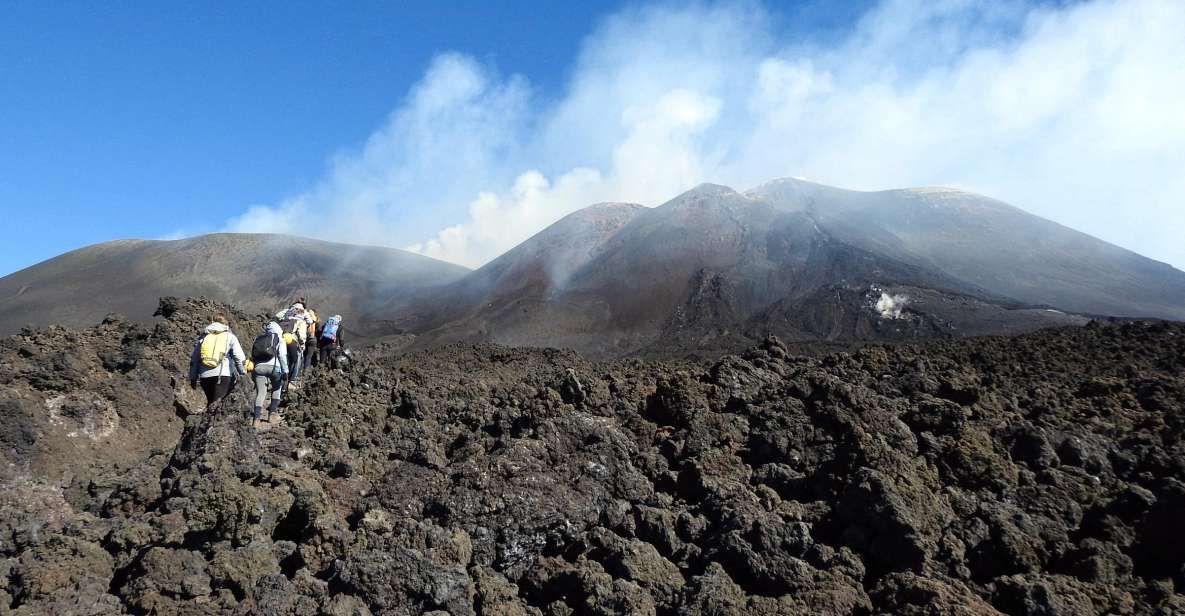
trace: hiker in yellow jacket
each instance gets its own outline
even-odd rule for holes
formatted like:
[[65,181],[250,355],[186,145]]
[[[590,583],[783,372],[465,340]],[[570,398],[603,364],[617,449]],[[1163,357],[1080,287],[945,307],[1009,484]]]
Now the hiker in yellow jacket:
[[228,326],[226,317],[218,314],[205,329],[204,333],[197,341],[191,356],[189,372],[189,380],[191,388],[197,388],[199,381],[207,400],[207,410],[215,403],[227,396],[233,389],[238,377],[246,374],[244,363],[245,355],[238,339]]

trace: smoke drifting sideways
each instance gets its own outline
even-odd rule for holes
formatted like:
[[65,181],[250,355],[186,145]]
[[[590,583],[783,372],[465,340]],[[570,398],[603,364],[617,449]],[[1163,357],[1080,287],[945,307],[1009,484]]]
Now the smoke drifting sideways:
[[[598,201],[632,201],[654,206],[703,181],[745,188],[775,177],[796,175],[847,188],[873,189],[942,184],[979,192],[1160,260],[1185,267],[1185,207],[1185,118],[1177,103],[1185,98],[1185,3],[1169,0],[1093,0],[1056,6],[1011,2],[884,0],[842,31],[823,37],[778,28],[785,20],[773,9],[749,2],[632,7],[607,17],[584,41],[562,93],[538,92],[524,75],[507,76],[463,53],[439,55],[385,123],[359,149],[335,156],[316,188],[278,204],[255,206],[227,223],[227,230],[313,234],[324,239],[399,247],[472,267],[477,267],[572,211]],[[310,215],[334,225],[306,225]]]

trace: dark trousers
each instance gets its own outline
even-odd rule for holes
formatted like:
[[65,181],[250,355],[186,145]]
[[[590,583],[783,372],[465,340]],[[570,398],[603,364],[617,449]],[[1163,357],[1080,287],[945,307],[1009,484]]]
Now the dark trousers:
[[319,364],[328,368],[332,368],[331,359],[336,346],[334,343],[323,341],[319,348]]
[[287,345],[287,349],[289,370],[289,381],[292,382],[298,380],[302,366],[302,346],[298,343],[294,343]]
[[305,348],[304,355],[304,369],[307,370],[314,363],[314,359],[316,359],[317,353],[317,345],[311,338]]
[[200,385],[206,397],[208,407],[229,395],[234,388],[235,382],[235,377],[223,376],[221,377],[206,377],[200,379]]

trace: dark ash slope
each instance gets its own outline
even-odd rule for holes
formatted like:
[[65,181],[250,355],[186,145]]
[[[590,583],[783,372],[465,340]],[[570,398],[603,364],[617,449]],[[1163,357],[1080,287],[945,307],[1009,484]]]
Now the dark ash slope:
[[[713,352],[744,349],[772,333],[788,340],[845,343],[1018,333],[1045,327],[1086,322],[1072,313],[1185,318],[1185,274],[986,198],[955,191],[929,189],[861,193],[783,179],[742,195],[724,186],[703,185],[655,208],[593,206],[567,217],[490,264],[431,295],[388,307],[394,328],[419,334],[418,348],[460,340],[484,340],[513,345],[570,347],[595,356]],[[888,320],[874,308],[882,293],[905,296],[909,309]]]
[[806,213],[838,239],[858,247],[920,267],[939,271],[960,281],[1027,304],[1053,306],[1066,311],[1102,315],[1185,320],[1185,272],[1034,215],[989,197],[949,188],[920,188],[869,192],[851,191],[789,178],[771,181],[744,194],[770,203],[782,210]]
[[104,243],[73,251],[0,279],[0,334],[12,334],[25,325],[59,324],[75,327],[93,324],[114,311],[139,322],[148,322],[160,296],[203,296],[234,304],[250,312],[275,310],[298,295],[306,297],[312,305],[353,317],[395,297],[401,297],[427,286],[446,283],[468,273],[465,268],[396,249],[347,245],[290,236],[259,234],[216,234],[175,241],[124,240]]

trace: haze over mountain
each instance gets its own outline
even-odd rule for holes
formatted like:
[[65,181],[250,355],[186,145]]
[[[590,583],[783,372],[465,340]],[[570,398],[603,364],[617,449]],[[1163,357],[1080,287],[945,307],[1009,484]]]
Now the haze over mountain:
[[358,314],[375,308],[393,297],[423,286],[456,280],[469,271],[465,268],[408,252],[389,248],[349,245],[282,235],[258,234],[213,234],[175,241],[121,240],[85,247],[0,278],[0,334],[12,334],[24,325],[62,324],[69,326],[93,325],[110,312],[118,312],[138,321],[150,320],[161,296],[205,296],[253,311],[272,310],[300,295],[314,306],[346,314]]
[[989,198],[941,187],[860,193],[793,179],[778,179],[744,193],[706,183],[654,209],[622,204],[597,204],[566,217],[499,258],[454,283],[388,306],[399,329],[420,333],[419,347],[455,340],[484,339],[515,345],[568,346],[599,355],[741,347],[771,332],[793,340],[851,341],[1020,332],[1044,326],[1084,323],[1081,314],[1185,319],[1185,273]]

